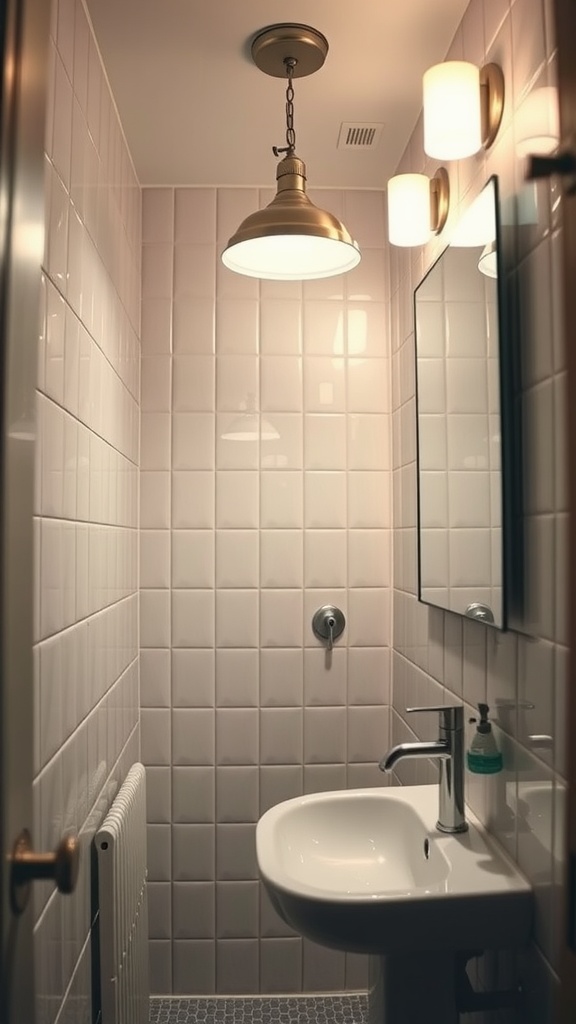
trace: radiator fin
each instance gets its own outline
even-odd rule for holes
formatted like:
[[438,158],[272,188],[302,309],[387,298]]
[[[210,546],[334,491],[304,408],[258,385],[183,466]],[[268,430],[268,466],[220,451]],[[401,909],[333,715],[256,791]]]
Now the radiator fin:
[[95,838],[98,862],[98,885],[102,1024],[148,1024],[149,1015],[147,869],[146,862],[146,797],[145,770],[142,764],[136,763],[131,768],[111,808]]

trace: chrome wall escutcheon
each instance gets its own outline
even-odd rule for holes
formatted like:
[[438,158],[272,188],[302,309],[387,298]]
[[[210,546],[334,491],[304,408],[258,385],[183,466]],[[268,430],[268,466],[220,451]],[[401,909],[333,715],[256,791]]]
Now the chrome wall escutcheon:
[[490,607],[483,603],[475,602],[468,605],[465,611],[466,616],[488,624],[494,624],[494,616]]
[[322,642],[326,644],[328,651],[332,651],[334,642],[342,633],[345,627],[346,621],[343,612],[335,606],[329,605],[325,605],[317,610],[313,616],[312,627],[315,636]]

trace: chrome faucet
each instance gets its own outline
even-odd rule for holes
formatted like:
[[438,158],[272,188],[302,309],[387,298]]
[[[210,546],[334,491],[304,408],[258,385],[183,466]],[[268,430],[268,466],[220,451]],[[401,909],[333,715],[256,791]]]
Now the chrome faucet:
[[464,753],[463,706],[459,706],[439,706],[407,708],[408,713],[431,711],[438,711],[440,716],[439,738],[435,741],[400,744],[392,748],[379,764],[380,771],[388,772],[392,771],[397,762],[403,758],[438,758],[440,763],[439,796],[439,815],[436,828],[445,833],[458,833],[466,831],[468,827],[465,819],[464,796]]

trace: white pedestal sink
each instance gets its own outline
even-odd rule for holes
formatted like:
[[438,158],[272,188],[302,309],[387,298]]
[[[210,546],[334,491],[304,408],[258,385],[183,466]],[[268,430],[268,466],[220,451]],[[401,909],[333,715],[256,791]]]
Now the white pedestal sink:
[[[340,950],[384,956],[383,1020],[388,1024],[451,1024],[458,1019],[447,981],[454,973],[454,955],[461,951],[520,947],[529,941],[532,915],[532,893],[528,882],[470,814],[470,831],[452,836],[435,830],[438,796],[436,786],[420,786],[389,789],[362,789],[309,795],[280,803],[264,814],[256,829],[257,856],[261,876],[276,910],[289,925],[309,939]],[[438,1005],[440,991],[448,997],[441,1009]]]

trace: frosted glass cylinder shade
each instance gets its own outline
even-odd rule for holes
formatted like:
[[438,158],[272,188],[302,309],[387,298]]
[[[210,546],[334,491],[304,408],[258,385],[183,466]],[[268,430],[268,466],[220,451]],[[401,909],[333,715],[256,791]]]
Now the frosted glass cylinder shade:
[[478,263],[478,268],[481,273],[490,278],[497,278],[498,274],[497,255],[496,247],[494,241],[484,247],[480,256]]
[[480,70],[476,65],[461,61],[448,61],[434,66],[427,70],[423,77],[424,135],[424,150],[430,156],[445,160],[456,160],[472,155],[482,149],[482,135]]
[[517,157],[524,158],[531,154],[544,155],[553,152],[558,146],[560,139],[558,92],[557,88],[553,86],[535,88],[528,96],[516,114],[515,128]]
[[431,237],[430,208],[430,182],[428,176],[421,174],[400,174],[388,180],[388,233],[391,244],[406,247],[426,244]]

